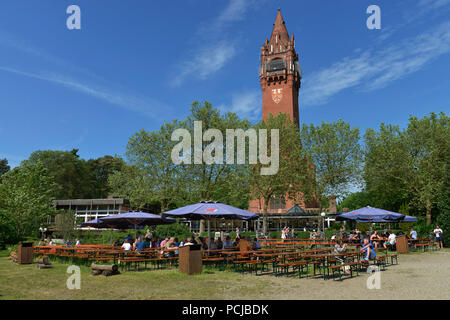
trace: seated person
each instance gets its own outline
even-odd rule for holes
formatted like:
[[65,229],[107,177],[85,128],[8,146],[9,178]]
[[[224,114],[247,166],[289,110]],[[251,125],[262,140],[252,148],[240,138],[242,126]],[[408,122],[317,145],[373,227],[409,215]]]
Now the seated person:
[[384,248],[386,248],[387,249],[389,245],[389,247],[390,251],[395,250],[396,240],[396,236],[394,232],[390,231],[390,233],[388,237],[388,239],[384,244]]
[[144,242],[139,238],[133,245],[133,249],[139,253],[145,248],[144,246]]
[[240,251],[247,251],[251,250],[251,245],[249,241],[247,240],[249,239],[241,239],[239,242],[238,247]]
[[236,237],[234,242],[233,243],[233,247],[237,248],[239,246],[240,238],[238,237]]
[[227,236],[224,242],[223,243],[222,249],[231,249],[233,248],[233,244],[231,240],[230,236]]
[[128,239],[126,239],[123,244],[122,246],[122,250],[123,248],[126,252],[127,251],[131,250],[131,245]]
[[220,237],[216,239],[215,238],[215,242],[216,244],[218,249],[222,249],[223,245],[223,243]]
[[[218,250],[218,248],[217,244],[214,240],[214,238],[210,238],[209,243],[208,251],[209,250]],[[209,255],[217,255],[218,252],[216,251],[212,251],[214,252],[209,252]]]
[[162,249],[166,246],[165,245],[169,240],[169,239],[167,236],[165,239],[161,241],[160,246]]
[[379,234],[378,236],[377,231],[373,231],[375,232],[370,236],[370,240],[374,245],[376,249],[378,246],[378,241],[376,240],[380,239]]
[[261,249],[261,245],[257,238],[254,238],[253,245],[253,249],[255,250],[259,250]]
[[184,241],[183,246],[192,245],[194,245],[195,244],[192,238],[190,237],[188,238]]
[[174,241],[175,243],[175,241],[174,237],[171,237],[166,243],[163,250],[164,250],[165,255],[169,257],[174,257],[176,253],[177,253],[179,248],[175,246]]
[[376,255],[373,244],[370,242],[369,241],[369,240],[366,236],[363,241],[363,245],[361,249],[364,253],[364,258],[361,260],[372,260],[376,258]]
[[[337,255],[345,252],[347,248],[347,244],[343,244],[342,240],[339,239],[337,243],[335,244],[334,249],[334,253],[337,254]],[[346,261],[344,257],[342,256],[335,256],[336,259],[340,264],[344,264]],[[345,268],[345,273],[350,273],[349,269]]]

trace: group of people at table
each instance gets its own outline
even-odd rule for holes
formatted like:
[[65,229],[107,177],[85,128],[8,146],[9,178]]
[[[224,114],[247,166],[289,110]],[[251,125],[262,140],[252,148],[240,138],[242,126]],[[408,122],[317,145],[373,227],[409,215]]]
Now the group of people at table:
[[119,247],[126,251],[134,251],[139,253],[146,249],[158,248],[161,252],[161,254],[171,257],[178,255],[178,251],[180,247],[190,245],[201,245],[203,250],[208,250],[210,255],[218,254],[220,250],[240,248],[245,244],[247,246],[246,250],[257,250],[261,249],[261,244],[256,237],[251,241],[249,237],[242,240],[238,236],[232,241],[230,236],[228,236],[222,241],[221,237],[208,239],[203,237],[197,237],[195,238],[191,237],[185,238],[180,242],[178,238],[172,237],[168,237],[161,239],[157,237],[153,237],[149,229],[145,235],[139,234],[134,241],[129,234],[123,241],[118,240],[114,243],[114,247]]

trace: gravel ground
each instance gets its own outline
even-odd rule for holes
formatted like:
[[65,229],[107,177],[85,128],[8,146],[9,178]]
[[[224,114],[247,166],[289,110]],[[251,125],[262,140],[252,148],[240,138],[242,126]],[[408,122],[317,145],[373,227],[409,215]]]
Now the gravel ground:
[[289,279],[284,277],[276,278],[272,276],[262,276],[261,278],[270,278],[270,295],[265,294],[246,298],[261,299],[349,299],[385,299],[389,300],[396,299],[450,299],[450,249],[440,251],[399,255],[399,264],[390,266],[384,271],[380,272],[380,289],[368,289],[366,284],[370,275],[365,273],[361,274],[357,277],[345,279],[341,282],[332,280],[312,279]]

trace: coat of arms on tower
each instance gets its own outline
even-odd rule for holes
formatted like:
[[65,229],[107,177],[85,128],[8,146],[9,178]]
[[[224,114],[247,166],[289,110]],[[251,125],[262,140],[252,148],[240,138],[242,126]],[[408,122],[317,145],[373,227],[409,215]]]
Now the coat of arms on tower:
[[278,89],[272,89],[272,98],[274,102],[278,104],[282,99],[283,96],[282,91],[284,89],[280,88]]

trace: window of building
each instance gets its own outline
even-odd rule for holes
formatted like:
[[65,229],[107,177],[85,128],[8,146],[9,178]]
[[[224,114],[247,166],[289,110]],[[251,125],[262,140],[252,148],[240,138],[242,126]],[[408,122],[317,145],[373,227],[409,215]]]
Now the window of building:
[[286,205],[284,196],[274,196],[270,201],[269,205],[270,209],[276,210],[277,209],[285,209]]

